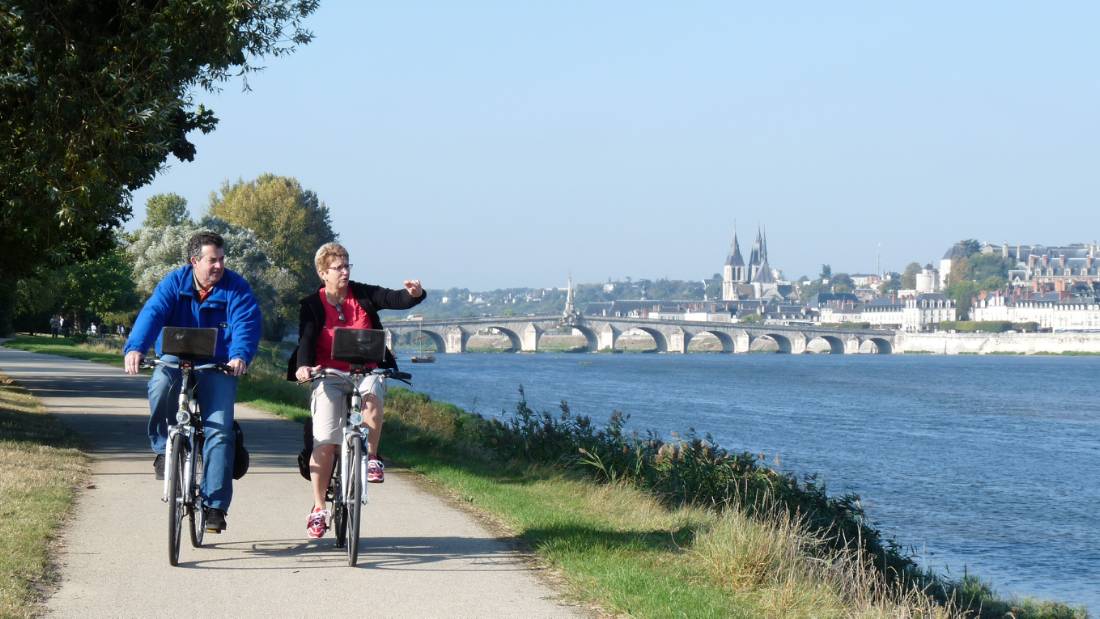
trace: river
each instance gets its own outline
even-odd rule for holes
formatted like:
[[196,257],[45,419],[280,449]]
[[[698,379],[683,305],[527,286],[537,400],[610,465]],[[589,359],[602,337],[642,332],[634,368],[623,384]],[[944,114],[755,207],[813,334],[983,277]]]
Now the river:
[[668,434],[693,428],[730,450],[763,453],[773,466],[799,474],[816,473],[831,493],[858,492],[870,519],[884,534],[911,549],[921,563],[953,578],[968,572],[987,580],[1001,596],[1030,596],[1062,601],[1100,611],[1100,366],[1100,357],[1035,357],[983,356],[549,354],[439,354],[436,364],[401,364],[413,373],[416,390],[489,417],[513,410],[521,384],[533,409],[555,411],[564,399],[574,412],[604,422],[614,409],[630,415],[629,428]]

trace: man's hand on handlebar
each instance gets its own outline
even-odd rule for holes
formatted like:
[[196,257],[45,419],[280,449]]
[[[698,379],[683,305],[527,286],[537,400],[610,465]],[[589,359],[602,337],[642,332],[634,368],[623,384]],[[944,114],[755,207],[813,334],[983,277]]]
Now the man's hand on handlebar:
[[295,376],[298,382],[301,383],[309,382],[313,377],[316,372],[320,371],[321,365],[311,367],[307,366],[300,366],[296,371]]
[[243,359],[235,358],[228,362],[228,367],[232,376],[239,377],[247,372],[248,364]]
[[124,358],[124,370],[126,374],[134,375],[138,373],[144,357],[139,351],[129,351]]

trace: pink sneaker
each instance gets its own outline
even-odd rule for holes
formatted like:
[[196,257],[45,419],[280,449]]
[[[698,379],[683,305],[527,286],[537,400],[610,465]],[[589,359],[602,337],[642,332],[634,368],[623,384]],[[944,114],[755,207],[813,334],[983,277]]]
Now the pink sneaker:
[[329,509],[315,508],[310,514],[307,521],[307,534],[310,539],[319,539],[323,537],[328,528],[328,519],[330,515]]
[[367,482],[372,483],[384,483],[384,465],[380,460],[372,458],[368,460],[367,471]]

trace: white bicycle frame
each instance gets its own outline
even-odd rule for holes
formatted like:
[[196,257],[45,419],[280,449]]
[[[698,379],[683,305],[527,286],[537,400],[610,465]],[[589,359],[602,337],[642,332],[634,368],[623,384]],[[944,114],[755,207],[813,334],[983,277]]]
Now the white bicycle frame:
[[[190,448],[192,457],[187,458],[184,464],[183,480],[184,496],[189,496],[195,473],[193,469],[197,459],[195,452],[195,440],[196,428],[191,422],[192,416],[200,414],[194,408],[194,404],[191,397],[192,382],[192,375],[195,371],[216,368],[217,364],[208,364],[183,370],[175,424],[169,427],[168,437],[165,456],[165,472],[162,502],[168,502],[169,489],[174,480],[175,468],[170,466],[172,459],[172,446],[174,437],[182,433]],[[168,367],[179,368],[178,364],[155,360],[156,364]]]
[[[350,504],[353,500],[351,486],[345,482],[350,477],[348,467],[355,464],[349,463],[351,449],[354,444],[353,440],[360,440],[363,446],[360,459],[358,463],[360,484],[362,489],[360,502],[364,505],[368,503],[366,476],[367,472],[369,436],[370,429],[363,425],[362,410],[363,395],[360,390],[361,382],[372,374],[367,374],[361,377],[358,384],[350,374],[326,368],[325,375],[338,377],[352,386],[350,407],[347,415],[341,443],[339,465],[340,494],[343,504]],[[384,376],[380,376],[380,380],[385,381]]]

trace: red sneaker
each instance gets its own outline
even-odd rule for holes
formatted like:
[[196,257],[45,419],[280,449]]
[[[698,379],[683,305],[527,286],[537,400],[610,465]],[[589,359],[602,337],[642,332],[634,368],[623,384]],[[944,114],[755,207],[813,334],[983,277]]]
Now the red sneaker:
[[329,510],[320,508],[315,508],[309,515],[307,522],[307,534],[310,539],[318,539],[324,536],[328,528],[328,520],[330,516]]
[[372,458],[373,459],[368,460],[367,471],[367,482],[372,483],[384,483],[384,465],[380,460]]

